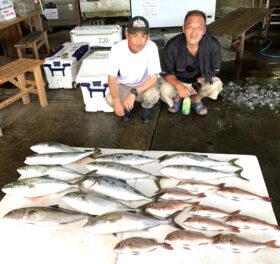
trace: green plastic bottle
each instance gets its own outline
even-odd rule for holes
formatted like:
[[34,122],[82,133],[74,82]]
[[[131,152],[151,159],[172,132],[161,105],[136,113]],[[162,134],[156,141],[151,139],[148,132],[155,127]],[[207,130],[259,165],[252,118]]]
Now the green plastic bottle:
[[182,107],[182,114],[184,115],[188,115],[190,113],[191,101],[189,97],[185,97],[183,100]]

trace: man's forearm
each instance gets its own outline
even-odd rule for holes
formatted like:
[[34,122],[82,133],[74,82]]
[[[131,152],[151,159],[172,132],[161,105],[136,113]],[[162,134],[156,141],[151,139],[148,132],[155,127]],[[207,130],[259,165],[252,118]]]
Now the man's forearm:
[[149,78],[150,79],[148,79],[143,83],[137,87],[136,88],[138,93],[140,93],[154,86],[155,85],[156,85],[158,77],[156,76],[158,75],[150,75]]

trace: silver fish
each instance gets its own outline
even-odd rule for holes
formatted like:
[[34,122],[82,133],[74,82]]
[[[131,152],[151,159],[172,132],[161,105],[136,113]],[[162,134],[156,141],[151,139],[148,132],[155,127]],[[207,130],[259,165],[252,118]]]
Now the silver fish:
[[213,242],[213,245],[221,249],[222,249],[233,252],[234,253],[247,253],[256,252],[263,248],[268,248],[266,247],[273,248],[280,248],[280,247],[275,244],[276,241],[274,240],[269,241],[265,242],[257,242],[247,239],[234,235],[217,235]]
[[139,191],[130,186],[124,181],[119,179],[115,179],[110,177],[102,176],[99,176],[95,177],[87,177],[78,182],[79,186],[80,186],[81,190],[88,192],[94,192],[111,197],[117,199],[129,201],[138,200],[142,200],[144,199],[151,200],[151,199],[147,197]]
[[143,178],[154,178],[156,177],[149,173],[134,167],[128,165],[112,162],[103,162],[99,161],[97,162],[92,162],[86,165],[86,166],[90,171],[94,171],[98,175],[104,175],[119,179],[126,180],[130,179]]
[[203,155],[191,153],[174,153],[176,154],[165,155],[159,158],[160,164],[164,166],[173,165],[186,165],[191,166],[210,167],[214,167],[219,166],[217,167],[228,166],[232,166],[236,167],[236,171],[237,170],[241,169],[239,168],[241,167],[234,163],[239,159],[236,158],[229,161],[221,161],[210,158],[206,155]]
[[225,185],[225,183],[216,184],[212,184],[204,181],[184,180],[183,180],[178,183],[177,183],[176,187],[184,189],[193,193],[203,192],[211,190],[216,189]]
[[31,156],[27,156],[25,162],[25,164],[32,165],[64,165],[72,163],[89,156],[94,153],[92,152],[94,151],[89,151],[85,152],[62,152],[58,153],[42,154],[36,154]]
[[[204,217],[214,218],[225,217],[238,214],[240,213],[240,210],[232,211],[234,212],[229,212],[222,210],[218,208],[213,207],[204,205],[195,205],[190,209],[189,214],[194,215],[196,215]],[[229,224],[228,222],[227,224]],[[233,226],[235,226],[234,224]]]
[[241,229],[263,230],[269,230],[267,229],[274,230],[280,230],[280,226],[279,225],[271,224],[265,221],[252,217],[244,215],[233,215],[226,218],[225,222],[230,225],[235,226]]
[[162,168],[161,168],[160,172],[164,175],[170,177],[180,180],[189,180],[193,179],[198,180],[209,180],[222,178],[231,177],[237,177],[241,179],[249,181],[248,180],[248,179],[241,176],[240,174],[242,170],[235,172],[225,172],[213,169],[214,168],[208,168],[195,166],[179,165],[169,165],[171,166],[166,166]]
[[212,219],[204,217],[198,216],[193,216],[186,219],[183,224],[186,227],[190,227],[196,229],[207,231],[226,231],[239,232],[239,229],[236,227],[230,226],[219,221]]
[[153,239],[151,239],[140,237],[131,237],[126,239],[125,239],[116,244],[114,248],[115,252],[119,254],[127,254],[136,255],[152,251],[158,248],[162,248],[170,250],[172,250],[171,246],[165,243],[160,243]]
[[24,165],[26,166],[19,167],[17,170],[20,175],[27,178],[32,177],[37,177],[46,175],[46,172],[49,168],[49,166],[39,165]]
[[70,181],[79,179],[85,176],[82,174],[72,170],[59,165],[52,166],[36,165],[27,165],[17,169],[18,171],[23,177],[28,178],[34,177],[45,176],[47,175],[53,178],[61,180]]
[[78,211],[92,215],[99,215],[110,212],[115,211],[133,211],[137,210],[129,207],[128,207],[121,203],[111,198],[104,196],[99,195],[92,193],[75,192],[71,192],[62,197],[62,201],[72,208]]
[[156,192],[155,195],[157,198],[159,197],[166,200],[186,200],[198,198],[203,198],[207,196],[203,193],[193,194],[186,190],[178,188],[163,188]]
[[268,202],[272,201],[271,200],[271,198],[267,196],[264,196],[258,195],[236,187],[220,187],[216,192],[217,194],[229,199],[237,201],[246,200],[260,200]]
[[192,248],[193,246],[197,246],[202,245],[211,244],[214,238],[215,237],[210,237],[200,232],[196,232],[187,230],[177,230],[170,233],[166,236],[164,241],[169,244],[173,247],[174,246],[182,247],[188,249]]
[[103,235],[108,234],[113,234],[123,232],[127,232],[138,231],[146,229],[157,226],[161,224],[168,224],[173,221],[169,219],[166,220],[162,219],[158,219],[128,212],[110,212],[90,219],[83,227],[85,231],[90,233]]
[[23,197],[36,197],[48,195],[64,191],[71,188],[75,188],[77,186],[76,185],[69,183],[65,181],[55,179],[45,176],[41,176],[43,177],[35,177],[31,178],[23,179],[10,183],[6,184],[2,189],[2,191],[6,193],[6,194]]
[[45,143],[39,143],[34,145],[30,147],[31,150],[39,154],[51,153],[60,152],[76,152],[80,151],[76,148],[59,143],[53,142],[47,142]]
[[152,202],[148,203],[142,206],[144,207],[146,212],[160,218],[166,218],[172,215],[176,212],[180,211],[188,207],[192,207],[195,204],[199,204],[197,203],[193,203],[184,201],[176,200],[161,200],[163,201]]
[[3,218],[5,220],[10,220],[19,221],[28,224],[34,224],[44,226],[54,226],[74,222],[85,218],[85,216],[81,214],[64,209],[60,208],[48,207],[28,207],[26,208],[21,208],[13,210],[7,213]]
[[96,159],[96,161],[109,162],[114,162],[129,165],[139,165],[154,162],[158,160],[150,157],[138,154],[130,153],[113,153],[115,154],[111,154],[99,156]]

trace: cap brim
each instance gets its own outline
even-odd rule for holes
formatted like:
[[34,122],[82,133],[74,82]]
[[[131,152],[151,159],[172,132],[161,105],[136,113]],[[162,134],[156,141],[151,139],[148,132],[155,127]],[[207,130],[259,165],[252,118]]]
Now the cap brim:
[[150,30],[146,28],[134,28],[126,30],[129,32],[127,33],[145,32],[143,33],[148,34],[149,34]]

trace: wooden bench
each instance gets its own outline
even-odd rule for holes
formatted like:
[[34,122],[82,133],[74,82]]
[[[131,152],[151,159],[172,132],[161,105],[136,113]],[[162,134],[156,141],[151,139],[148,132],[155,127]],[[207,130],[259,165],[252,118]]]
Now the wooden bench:
[[36,59],[39,59],[39,48],[43,45],[45,45],[47,53],[51,52],[50,51],[49,43],[48,41],[47,32],[45,31],[32,31],[25,36],[19,42],[14,45],[17,50],[18,55],[19,59],[23,57],[22,50],[28,49],[28,48],[32,50],[32,52]]
[[244,45],[245,39],[250,37],[254,35],[259,32],[254,31],[249,34],[248,35],[248,31],[254,27],[257,23],[263,20],[263,25],[261,31],[262,36],[267,37],[269,29],[270,21],[271,14],[273,10],[269,9],[257,8],[244,8],[242,7],[218,19],[207,26],[207,31],[218,37],[223,37],[232,41],[232,45],[237,51],[240,57],[242,57],[244,52]]
[[[41,107],[45,107],[48,105],[41,69],[40,65],[45,61],[39,60],[32,59],[22,58],[11,62],[5,65],[0,67],[0,85],[7,82],[10,82],[18,88],[19,88],[19,92],[16,94],[0,102],[0,110],[14,102],[19,99],[22,99],[23,104],[29,104],[30,100],[29,93],[33,93],[38,94]],[[27,79],[27,73],[33,73],[34,80]]]

